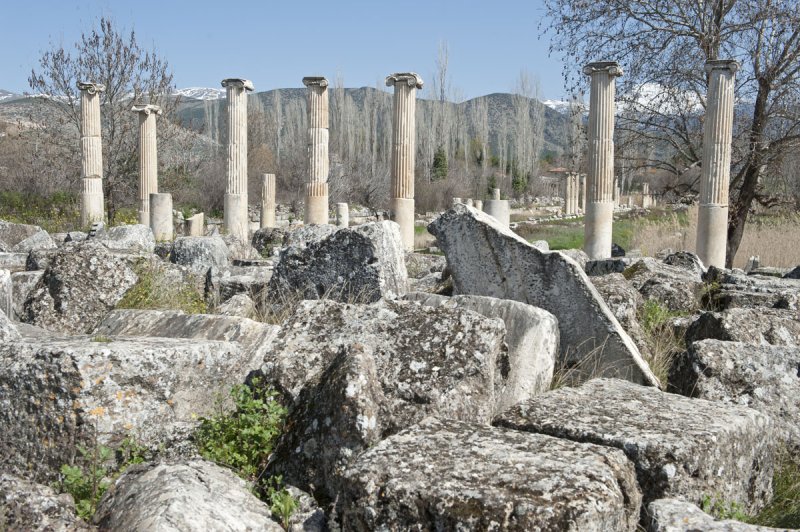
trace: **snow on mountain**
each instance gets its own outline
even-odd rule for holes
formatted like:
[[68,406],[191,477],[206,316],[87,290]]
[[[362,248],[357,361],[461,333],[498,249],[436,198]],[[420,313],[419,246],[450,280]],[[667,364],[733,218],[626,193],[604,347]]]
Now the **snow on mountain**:
[[12,92],[6,90],[0,89],[0,101],[1,101],[12,98],[17,97],[18,95]]
[[178,89],[172,94],[199,100],[213,100],[225,98],[226,94],[225,89],[197,87],[192,87],[188,88]]
[[541,101],[544,105],[560,113],[567,113],[569,110],[569,101],[563,100],[548,100]]

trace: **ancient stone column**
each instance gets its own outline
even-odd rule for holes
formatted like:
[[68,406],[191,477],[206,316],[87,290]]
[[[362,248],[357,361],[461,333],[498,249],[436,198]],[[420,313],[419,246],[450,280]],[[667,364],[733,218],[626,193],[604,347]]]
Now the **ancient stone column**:
[[459,197],[453,197],[452,200],[452,205],[455,205],[463,203],[463,199]]
[[642,208],[650,208],[650,198],[649,183],[642,183]]
[[581,211],[584,213],[586,212],[587,194],[587,179],[586,174],[580,174],[579,178],[580,180],[580,198],[579,202]]
[[156,117],[162,113],[160,106],[145,104],[135,104],[131,110],[138,113],[139,121],[139,200],[138,215],[140,224],[150,226],[150,193],[158,193],[158,182]]
[[336,223],[337,227],[344,228],[349,227],[349,207],[347,203],[336,203]]
[[104,85],[90,82],[78,82],[77,86],[81,94],[81,134],[82,168],[81,217],[81,225],[85,228],[95,222],[104,221],[104,200],[102,179],[103,173],[102,147],[101,136],[100,93],[106,90]]
[[185,236],[205,236],[205,226],[204,213],[198,213],[185,220],[184,225],[185,223],[184,230]]
[[613,214],[614,206],[614,144],[613,140],[614,118],[615,77],[623,75],[622,68],[615,62],[599,62],[586,65],[583,72],[591,78],[588,135],[588,176],[584,250],[591,260],[610,258],[611,254]]
[[230,78],[222,81],[222,85],[227,91],[228,119],[228,136],[227,184],[224,199],[224,209],[223,228],[228,234],[232,235],[242,242],[247,242],[249,233],[248,198],[247,116],[247,92],[254,90],[252,82],[244,79]]
[[474,200],[474,206],[477,210],[482,211],[483,209],[483,200],[476,200],[478,199]]
[[500,189],[495,187],[492,191],[492,198],[485,201],[483,205],[484,209],[484,212],[495,218],[500,224],[506,227],[509,227],[510,221],[510,210],[508,200],[500,200]]
[[709,77],[709,81],[704,129],[701,183],[696,247],[698,256],[706,266],[725,267],[727,235],[729,190],[735,74],[739,67],[738,62],[731,60],[713,60],[706,63],[705,70]]
[[261,202],[261,209],[260,228],[273,228],[276,226],[275,219],[275,211],[276,207],[275,200],[276,195],[275,174],[262,174]]
[[401,238],[405,249],[412,250],[414,243],[414,178],[415,156],[415,124],[416,90],[423,87],[423,79],[417,73],[394,73],[386,78],[386,86],[394,86],[393,113],[393,131],[391,183],[390,212],[392,219],[400,225]]
[[305,224],[329,224],[328,190],[329,164],[329,102],[327,89],[328,85],[327,79],[323,77],[304,77],[302,81],[308,90],[308,181],[306,186],[305,209]]
[[150,193],[150,226],[154,234],[156,242],[167,241],[172,241],[174,229],[173,222],[173,217],[172,198],[170,193]]
[[580,179],[578,173],[571,173],[572,195],[572,214],[576,214],[579,212],[580,204],[579,206],[580,188]]

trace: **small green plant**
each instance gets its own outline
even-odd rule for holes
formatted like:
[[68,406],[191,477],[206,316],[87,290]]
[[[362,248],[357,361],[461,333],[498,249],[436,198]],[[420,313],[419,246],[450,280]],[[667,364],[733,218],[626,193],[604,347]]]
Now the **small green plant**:
[[748,521],[754,524],[771,527],[793,529],[800,528],[800,455],[787,449],[782,449],[776,455],[776,466],[773,481],[773,497],[769,504],[755,517]]
[[657,301],[649,299],[638,309],[637,317],[643,329],[647,350],[645,357],[652,371],[662,384],[666,384],[669,371],[675,356],[685,348],[683,339],[677,335],[672,325],[672,320],[677,317],[686,316],[684,312],[672,311],[662,305]]
[[288,530],[291,517],[298,507],[298,502],[285,487],[281,476],[273,476],[268,480],[265,493],[267,502],[270,504],[270,509],[271,513],[279,518],[282,526]]
[[196,287],[201,283],[174,279],[157,264],[147,263],[136,268],[138,279],[137,283],[127,291],[118,304],[116,308],[141,309],[172,309],[181,310],[190,314],[204,313],[208,311],[208,306],[200,289]]
[[63,464],[60,470],[62,476],[60,484],[55,487],[61,492],[68,493],[74,498],[77,514],[84,520],[90,520],[95,512],[97,504],[111,483],[109,476],[109,469],[107,465],[113,456],[113,451],[108,447],[96,444],[91,450],[81,446],[77,448],[80,454],[80,465]]
[[96,335],[90,339],[93,342],[105,343],[109,343],[113,341],[113,339],[109,337],[102,335]]
[[750,518],[741,505],[735,502],[726,501],[718,497],[712,497],[706,494],[701,501],[701,509],[706,513],[718,519],[725,520],[735,520],[743,522],[748,522]]

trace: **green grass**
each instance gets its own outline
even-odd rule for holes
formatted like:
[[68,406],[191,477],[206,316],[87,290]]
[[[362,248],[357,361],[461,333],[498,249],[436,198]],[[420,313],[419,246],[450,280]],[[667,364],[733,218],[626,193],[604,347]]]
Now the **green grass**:
[[190,314],[207,313],[208,305],[204,298],[202,291],[198,287],[199,281],[195,283],[185,282],[176,283],[165,274],[158,265],[148,263],[137,268],[138,282],[127,291],[116,307],[126,309],[142,309],[159,310],[168,309],[181,310]]
[[64,232],[81,229],[80,224],[79,199],[76,195],[65,193],[57,193],[46,197],[5,191],[0,193],[0,219],[15,223],[38,225],[50,233],[59,232]]
[[428,233],[427,226],[425,225],[415,225],[414,227],[414,231],[415,235],[420,235]]
[[773,488],[774,492],[772,500],[756,517],[747,520],[752,524],[778,528],[800,529],[800,456],[785,449],[778,453],[775,473],[773,479]]

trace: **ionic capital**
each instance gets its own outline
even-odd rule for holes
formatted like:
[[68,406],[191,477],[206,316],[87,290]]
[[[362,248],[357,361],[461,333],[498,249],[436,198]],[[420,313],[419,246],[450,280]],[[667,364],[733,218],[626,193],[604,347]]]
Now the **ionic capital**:
[[86,91],[90,94],[94,94],[105,91],[106,88],[105,85],[92,82],[77,82],[77,88],[82,91]]
[[162,108],[159,106],[151,104],[134,104],[131,110],[132,112],[143,113],[146,115],[150,115],[152,113],[158,115],[162,115]]
[[386,77],[386,86],[393,86],[396,84],[405,82],[410,87],[416,87],[417,89],[421,89],[424,83],[422,79],[418,74],[411,72],[405,73],[395,73]]
[[722,59],[720,60],[710,60],[706,62],[704,69],[706,73],[711,74],[712,71],[717,70],[729,71],[731,74],[735,74],[740,67],[739,63],[737,61],[729,59]]
[[583,73],[586,75],[590,75],[601,72],[606,72],[611,77],[623,76],[623,70],[617,62],[613,61],[606,61],[604,62],[595,62],[587,64],[583,69]]
[[313,86],[317,86],[323,88],[328,87],[328,81],[325,77],[319,76],[309,76],[302,79],[303,84],[307,87]]
[[252,81],[246,79],[236,78],[228,78],[221,81],[222,87],[226,88],[230,86],[248,91],[254,91],[254,86]]

